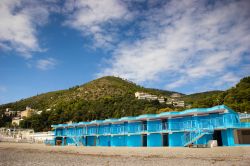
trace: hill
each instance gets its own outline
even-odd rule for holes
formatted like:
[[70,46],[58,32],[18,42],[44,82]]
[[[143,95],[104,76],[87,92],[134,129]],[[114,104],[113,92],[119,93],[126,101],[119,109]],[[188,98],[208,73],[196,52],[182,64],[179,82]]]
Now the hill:
[[[136,116],[141,114],[154,113],[158,113],[164,111],[179,111],[184,108],[174,108],[165,104],[161,104],[157,101],[137,100],[133,94],[138,91],[142,91],[159,96],[163,96],[167,97],[176,92],[145,88],[123,79],[116,77],[106,76],[108,77],[103,77],[82,85],[73,87],[66,90],[55,91],[42,94],[25,99],[12,103],[5,104],[0,106],[0,127],[3,126],[10,125],[11,119],[3,115],[3,113],[6,108],[10,108],[16,111],[23,111],[27,105],[43,112],[39,115],[35,114],[21,122],[20,126],[24,128],[33,128],[37,131],[43,131],[50,130],[51,123],[52,124],[64,123],[70,121],[76,122],[83,121],[90,121],[95,119],[118,118],[125,116]],[[213,91],[198,93],[187,95],[182,94],[182,98],[187,104],[191,104],[193,108],[210,107],[220,104],[224,104],[239,112],[250,112],[250,76],[242,79],[236,86],[224,91]],[[50,111],[45,111],[49,108]]]
[[238,112],[246,112],[250,113],[250,77],[246,77],[242,79],[241,79],[239,83],[238,83],[233,87],[225,91],[213,91],[201,93],[198,93],[184,96],[183,99],[188,103],[192,104],[192,107],[197,108],[206,107],[210,107],[221,104],[224,104],[228,106]]
[[236,86],[229,89],[220,95],[219,94],[218,98],[220,101],[220,103],[222,103],[226,105],[239,112],[246,112],[250,113],[250,77],[246,77],[242,79],[241,80],[240,82],[236,84]]
[[216,102],[217,96],[223,93],[225,91],[220,91],[216,90],[218,91],[211,91],[196,93],[188,95],[183,96],[182,98],[185,102],[186,104],[190,104],[193,106],[191,107],[211,107],[207,104],[205,104],[205,106],[204,105],[203,103],[202,105],[202,101],[207,100],[205,101],[210,100],[212,99],[216,101],[211,101],[213,102],[212,104],[212,106],[214,102]]
[[160,96],[169,96],[174,92],[155,89],[145,88],[135,84],[135,83],[116,77],[111,76],[107,76],[92,81],[87,83],[80,86],[75,86],[70,88],[66,90],[61,90],[42,94],[21,100],[16,102],[0,105],[0,110],[7,108],[11,108],[16,111],[20,110],[24,110],[27,105],[31,107],[40,110],[44,110],[52,107],[62,102],[69,102],[75,100],[83,99],[87,101],[91,101],[95,100],[106,99],[119,96],[130,95],[134,96],[135,91],[141,91],[146,92]]
[[[92,81],[81,86],[77,86],[64,90],[56,91],[42,94],[25,99],[12,103],[5,104],[0,106],[0,110],[4,111],[7,108],[17,111],[23,111],[27,105],[35,109],[43,111],[41,115],[35,115],[21,122],[21,126],[25,127],[29,126],[36,129],[37,131],[49,129],[51,124],[62,123],[70,121],[78,122],[81,121],[89,121],[94,119],[117,118],[124,116],[134,116],[145,113],[156,113],[159,109],[167,107],[165,104],[161,104],[157,101],[137,100],[134,95],[134,92],[141,91],[160,96],[169,96],[175,92],[145,88],[126,80],[117,77],[107,76]],[[53,111],[44,111],[48,109]]]

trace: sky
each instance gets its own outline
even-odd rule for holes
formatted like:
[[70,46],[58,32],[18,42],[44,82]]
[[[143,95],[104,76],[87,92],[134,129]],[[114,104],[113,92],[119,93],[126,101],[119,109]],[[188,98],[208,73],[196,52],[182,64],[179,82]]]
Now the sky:
[[76,85],[80,85],[100,77],[109,75],[124,78],[146,87],[176,91],[187,94],[212,90],[224,90],[233,86],[242,78],[250,75],[250,0],[132,0],[46,0],[42,1],[36,0],[0,0],[0,104],[16,101],[28,97],[51,91],[69,88]]

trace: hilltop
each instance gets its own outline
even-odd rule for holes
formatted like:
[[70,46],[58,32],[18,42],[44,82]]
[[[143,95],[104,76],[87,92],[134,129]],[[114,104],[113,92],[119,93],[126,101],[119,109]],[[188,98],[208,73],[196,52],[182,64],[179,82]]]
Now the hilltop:
[[118,77],[107,76],[92,81],[82,85],[69,88],[70,89],[55,91],[41,94],[18,101],[11,103],[0,105],[0,109],[11,108],[16,111],[20,110],[24,110],[27,105],[35,109],[42,110],[53,107],[62,102],[68,102],[76,100],[96,101],[102,99],[108,99],[119,96],[125,96],[129,95],[134,96],[134,92],[141,91],[160,96],[169,96],[175,92],[155,89],[149,88],[145,88],[134,83],[130,81],[122,79]]

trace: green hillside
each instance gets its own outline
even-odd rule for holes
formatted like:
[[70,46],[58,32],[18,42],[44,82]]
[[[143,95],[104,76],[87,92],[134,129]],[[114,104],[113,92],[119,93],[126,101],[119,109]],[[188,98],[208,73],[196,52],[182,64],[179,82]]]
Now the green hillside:
[[208,91],[206,92],[196,93],[188,95],[186,95],[182,98],[186,103],[187,104],[191,104],[193,108],[194,107],[208,107],[213,106],[217,102],[218,104],[217,96],[223,93],[223,91]]
[[250,113],[250,77],[246,77],[242,79],[241,79],[239,83],[238,83],[233,87],[225,91],[213,91],[201,93],[198,93],[184,96],[184,100],[188,103],[192,104],[192,107],[196,108],[207,107],[211,107],[220,104],[224,104],[228,106],[238,112],[246,112]]
[[[10,125],[11,119],[10,117],[6,117],[3,113],[7,107],[15,111],[23,111],[27,105],[35,109],[43,111],[40,115],[35,114],[29,118],[26,119],[21,122],[20,126],[24,128],[33,128],[37,131],[43,131],[50,130],[51,123],[52,124],[64,123],[70,121],[76,122],[83,121],[90,121],[95,119],[118,118],[125,116],[136,116],[142,114],[153,113],[157,113],[165,111],[179,111],[186,108],[174,108],[165,104],[161,104],[157,101],[137,100],[133,94],[137,91],[141,91],[160,96],[168,97],[175,92],[162,90],[145,88],[137,85],[129,81],[116,77],[107,76],[92,81],[83,85],[70,88],[66,90],[55,91],[38,95],[12,103],[5,104],[0,106],[0,127],[3,126]],[[224,104],[239,112],[250,112],[250,77],[245,77],[236,86],[224,91],[212,91],[187,95],[182,94],[182,98],[187,104],[191,104],[193,108],[206,107],[211,107],[220,104]],[[49,107],[50,111],[46,111]]]
[[117,77],[107,76],[92,81],[82,85],[78,86],[72,87],[66,90],[55,91],[42,94],[21,100],[16,102],[0,105],[0,110],[4,110],[6,108],[11,108],[16,111],[20,110],[24,110],[27,105],[31,107],[40,110],[44,110],[52,107],[62,102],[70,102],[76,100],[83,100],[90,101],[102,99],[107,99],[119,96],[130,95],[134,96],[135,91],[141,91],[146,92],[160,96],[168,96],[175,92],[153,89],[151,89],[142,87],[135,84],[129,81]]
[[[81,121],[89,121],[94,119],[117,118],[124,116],[134,116],[146,113],[155,113],[161,109],[167,107],[165,104],[161,104],[157,101],[137,100],[133,94],[137,91],[149,92],[148,93],[166,97],[175,92],[154,89],[150,89],[139,86],[129,81],[116,77],[107,76],[95,80],[80,86],[76,86],[65,90],[51,92],[42,94],[25,99],[12,103],[1,105],[0,110],[4,111],[7,108],[17,111],[23,111],[27,105],[35,109],[43,111],[41,115],[35,115],[30,118],[23,121],[21,125],[23,127],[29,126],[36,129],[38,131],[47,130],[51,124],[64,123],[70,121],[78,122]],[[50,108],[52,111],[44,111]]]
[[239,112],[246,112],[250,113],[250,77],[246,77],[242,79],[241,80],[236,86],[231,88],[220,95],[218,97],[220,101],[220,103],[222,103],[226,105]]

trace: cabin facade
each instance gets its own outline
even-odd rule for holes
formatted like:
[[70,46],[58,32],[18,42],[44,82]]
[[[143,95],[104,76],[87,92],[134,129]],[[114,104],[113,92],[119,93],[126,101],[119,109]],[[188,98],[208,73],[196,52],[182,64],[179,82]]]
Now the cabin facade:
[[158,114],[147,114],[134,117],[123,117],[119,119],[115,119],[97,120],[89,122],[82,122],[70,124],[64,124],[52,125],[55,135],[54,140],[54,144],[63,146],[67,145],[84,146],[117,146],[140,147],[144,146],[151,147],[159,147],[163,146],[176,147],[183,147],[193,145],[207,145],[210,140],[216,140],[219,147],[221,146],[250,145],[250,123],[246,123],[240,122],[239,116],[240,115],[224,105],[222,105],[209,108],[203,108],[191,109],[180,112],[166,112]]

